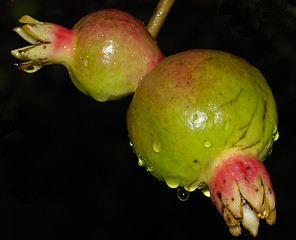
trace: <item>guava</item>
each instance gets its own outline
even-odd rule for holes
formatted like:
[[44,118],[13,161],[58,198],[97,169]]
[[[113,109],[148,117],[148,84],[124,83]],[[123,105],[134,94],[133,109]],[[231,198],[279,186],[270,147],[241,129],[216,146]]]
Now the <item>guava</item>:
[[91,13],[82,18],[72,29],[65,28],[60,25],[46,22],[41,22],[27,15],[23,16],[19,21],[25,25],[14,29],[18,34],[32,45],[13,50],[11,51],[12,55],[21,60],[25,60],[17,66],[25,72],[32,73],[38,71],[42,66],[50,64],[63,64],[68,70],[71,78],[76,87],[81,91],[99,101],[115,100],[131,93],[136,89],[141,78],[155,66],[164,57],[159,49],[156,42],[151,36],[142,22],[124,11],[112,9],[107,9]]
[[138,158],[139,165],[144,166],[149,173],[166,183],[170,188],[178,188],[183,187],[188,193],[200,188],[207,195],[211,197],[213,203],[224,218],[231,233],[237,237],[241,232],[241,224],[254,236],[258,234],[259,218],[264,218],[271,226],[276,220],[275,197],[269,175],[262,163],[271,152],[273,143],[279,137],[277,128],[278,120],[276,105],[273,95],[265,79],[257,69],[244,60],[228,53],[212,50],[189,50],[165,58],[140,81],[128,110],[127,117],[127,124],[131,145]]

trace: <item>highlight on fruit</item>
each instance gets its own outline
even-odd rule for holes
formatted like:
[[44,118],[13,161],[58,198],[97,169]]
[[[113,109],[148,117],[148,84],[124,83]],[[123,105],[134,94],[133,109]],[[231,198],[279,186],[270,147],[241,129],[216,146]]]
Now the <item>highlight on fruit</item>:
[[27,15],[21,17],[19,21],[25,25],[14,28],[14,31],[31,45],[10,51],[13,56],[25,62],[17,63],[18,68],[28,73],[33,73],[39,70],[42,66],[52,64],[63,64],[68,70],[71,78],[76,87],[81,91],[99,101],[115,100],[131,93],[135,91],[141,78],[154,67],[157,63],[163,59],[163,55],[159,49],[155,40],[151,36],[142,22],[124,11],[112,9],[107,9],[94,12],[87,15],[80,20],[72,29],[68,29],[60,25],[46,22],[39,21]]
[[276,220],[275,196],[269,175],[262,162],[271,153],[273,142],[277,140],[279,136],[277,128],[278,120],[276,106],[272,93],[265,79],[258,70],[243,59],[224,52],[209,50],[191,50],[167,57],[154,68],[143,78],[135,92],[127,114],[127,124],[131,145],[138,158],[139,165],[145,167],[147,171],[157,178],[165,182],[170,188],[177,188],[179,198],[186,200],[189,195],[183,194],[185,190],[189,192],[199,189],[210,198],[224,219],[232,235],[237,236],[241,234],[241,226],[245,227],[253,236],[257,235],[259,227],[259,219],[265,219],[268,224],[273,225]]

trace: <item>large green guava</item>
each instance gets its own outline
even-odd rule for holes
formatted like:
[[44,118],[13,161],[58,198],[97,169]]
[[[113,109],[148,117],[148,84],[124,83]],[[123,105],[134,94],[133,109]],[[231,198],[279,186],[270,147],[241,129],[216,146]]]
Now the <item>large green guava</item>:
[[[192,50],[173,55],[164,59],[144,77],[137,88],[127,114],[127,123],[129,135],[133,148],[139,159],[139,165],[143,165],[152,175],[166,182],[170,188],[183,187],[188,191],[193,191],[197,188],[204,189],[210,189],[212,199],[218,209],[222,213],[222,204],[218,202],[232,190],[237,186],[236,181],[241,182],[241,175],[250,180],[250,184],[241,183],[244,188],[254,189],[263,182],[262,186],[271,186],[268,175],[263,165],[253,161],[263,161],[271,151],[273,141],[278,138],[276,105],[271,91],[265,79],[258,70],[243,59],[224,52],[209,50]],[[262,206],[263,196],[256,198],[251,190],[245,191],[241,188],[242,197],[237,200],[237,209],[242,209],[243,197],[247,199],[250,205]],[[218,176],[224,176],[224,180],[232,182],[227,191],[221,186],[221,181],[216,177],[218,169],[223,167],[224,172],[232,172],[226,176],[219,173]],[[255,169],[252,175],[242,172],[245,165],[242,161],[246,162]],[[272,208],[275,208],[274,193],[266,194]],[[243,212],[239,210],[233,216],[240,218]],[[232,164],[237,167],[226,171],[227,166]],[[219,183],[219,186],[214,186],[213,181]],[[261,218],[260,209],[256,212]],[[221,194],[217,189],[225,192]],[[254,235],[258,234],[255,232],[250,231]],[[238,231],[233,231],[234,236]],[[255,205],[259,200],[260,204]],[[268,217],[268,212],[264,218]],[[259,178],[263,179],[260,183]]]

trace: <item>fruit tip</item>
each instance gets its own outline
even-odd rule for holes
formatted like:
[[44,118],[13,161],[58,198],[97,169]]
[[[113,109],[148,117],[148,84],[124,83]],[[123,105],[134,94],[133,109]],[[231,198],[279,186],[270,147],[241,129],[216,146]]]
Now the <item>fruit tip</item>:
[[275,209],[271,211],[269,215],[266,219],[266,223],[269,225],[274,225],[276,221],[276,209]]

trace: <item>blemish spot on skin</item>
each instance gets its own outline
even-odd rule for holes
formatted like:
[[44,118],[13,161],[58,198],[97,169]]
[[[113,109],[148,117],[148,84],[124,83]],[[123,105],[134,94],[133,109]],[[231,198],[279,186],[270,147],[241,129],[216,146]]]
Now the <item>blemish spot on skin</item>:
[[201,170],[200,169],[200,165],[198,160],[196,158],[195,160],[194,158],[193,163],[192,169],[195,171]]
[[222,199],[222,198],[220,191],[217,195],[220,200]]

